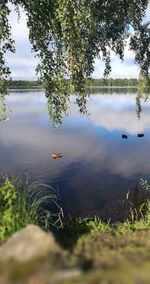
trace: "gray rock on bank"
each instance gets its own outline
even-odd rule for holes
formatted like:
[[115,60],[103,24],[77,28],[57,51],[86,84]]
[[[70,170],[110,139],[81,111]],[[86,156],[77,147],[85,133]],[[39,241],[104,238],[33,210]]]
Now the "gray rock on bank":
[[41,258],[49,254],[59,254],[61,251],[60,247],[56,244],[55,240],[52,233],[47,233],[45,232],[37,226],[33,225],[28,225],[28,226],[22,229],[16,233],[2,245],[0,247],[0,261],[11,260],[18,262],[27,262],[31,261],[35,259]]

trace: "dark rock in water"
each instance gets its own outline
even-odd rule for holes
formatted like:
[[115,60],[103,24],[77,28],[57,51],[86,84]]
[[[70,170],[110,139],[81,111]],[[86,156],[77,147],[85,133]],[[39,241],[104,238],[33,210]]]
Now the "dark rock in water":
[[124,139],[128,139],[128,135],[124,134],[122,134],[122,138]]
[[142,138],[140,137],[144,137],[144,134],[138,134],[137,137]]

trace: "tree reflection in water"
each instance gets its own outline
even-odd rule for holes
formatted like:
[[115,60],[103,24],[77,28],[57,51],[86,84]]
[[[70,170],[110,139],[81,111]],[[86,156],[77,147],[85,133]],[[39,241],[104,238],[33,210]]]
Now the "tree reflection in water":
[[[69,109],[70,95],[69,93],[63,94],[62,93],[56,94],[51,94],[46,93],[48,107],[48,111],[50,119],[52,122],[54,127],[58,127],[61,123],[62,124],[64,116],[68,115],[69,113]],[[80,92],[76,97],[76,103],[78,107],[78,110],[80,114],[85,115],[87,114],[87,99],[89,95],[88,94],[84,92]]]
[[[62,124],[64,116],[68,115],[69,113],[69,108],[70,96],[68,93],[64,94],[61,93],[57,94],[50,94],[46,93],[47,100],[48,106],[48,111],[50,119],[53,123],[53,126],[56,127]],[[87,107],[87,100],[89,96],[88,92],[82,92],[76,95],[76,103],[78,107],[78,110],[81,115],[86,115],[88,114]],[[149,97],[149,93],[141,93],[137,92],[136,101],[136,110],[137,116],[140,120],[141,117],[142,111],[142,101],[146,102],[147,101]],[[102,92],[103,94],[104,90],[105,89],[100,90],[99,88],[98,93]],[[122,88],[121,91],[122,93]],[[93,89],[92,92],[93,94]]]
[[8,112],[6,102],[5,95],[0,95],[0,122],[3,121],[8,121],[9,120],[7,112]]
[[[51,121],[54,127],[58,127],[63,122],[63,118],[69,114],[70,94],[66,86],[66,89],[60,90],[56,93],[55,94],[50,91],[46,90],[45,93],[47,100],[48,113]],[[125,88],[125,90],[118,88],[110,88],[112,89],[106,88],[97,89],[93,88],[95,89],[80,90],[82,91],[77,94],[76,95],[76,103],[78,107],[78,110],[81,115],[86,115],[88,114],[87,109],[87,100],[89,97],[90,90],[91,92],[96,94],[97,92],[103,94],[104,92],[110,94],[123,92],[123,93],[128,90],[129,92],[129,90]],[[136,99],[136,111],[138,119],[142,118],[141,117],[142,111],[142,102],[146,102],[148,100],[150,92],[150,88],[146,86],[145,88],[141,89],[141,85],[138,89],[138,90],[134,89],[135,92],[137,92]],[[1,91],[0,100],[0,121],[6,120],[7,122],[8,118],[8,112],[6,102],[6,95],[9,93],[5,92],[4,91],[3,95]]]
[[148,100],[150,92],[150,78],[144,78],[140,77],[138,83],[138,87],[136,99],[136,108],[137,116],[140,120],[140,118],[142,111],[142,107],[141,105],[142,101],[146,102]]

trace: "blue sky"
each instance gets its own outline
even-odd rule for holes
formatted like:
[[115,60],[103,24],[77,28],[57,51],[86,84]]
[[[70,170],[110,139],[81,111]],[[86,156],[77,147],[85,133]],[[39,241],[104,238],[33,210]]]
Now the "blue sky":
[[[32,46],[31,45],[28,38],[28,29],[26,23],[26,18],[25,13],[21,10],[21,17],[19,21],[17,18],[17,14],[12,10],[10,17],[10,21],[12,28],[12,34],[15,41],[16,50],[16,54],[8,53],[6,58],[7,62],[11,69],[12,74],[12,78],[15,80],[21,79],[22,80],[33,80],[37,78],[35,72],[35,68],[38,62],[34,55],[31,51]],[[112,52],[112,71],[109,77],[118,78],[122,78],[124,77],[129,78],[133,78],[138,77],[139,72],[138,68],[134,63],[134,57],[133,53],[126,48],[124,62],[122,63]],[[96,59],[95,62],[95,70],[93,74],[93,78],[99,78],[103,76],[104,64],[100,60]],[[144,22],[150,20],[150,3],[149,5],[146,16],[143,20]]]

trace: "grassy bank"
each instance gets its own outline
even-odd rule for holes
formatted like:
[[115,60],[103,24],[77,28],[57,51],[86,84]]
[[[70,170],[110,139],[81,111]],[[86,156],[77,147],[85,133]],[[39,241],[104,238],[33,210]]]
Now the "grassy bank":
[[55,190],[49,186],[39,182],[29,182],[29,177],[25,175],[19,175],[21,176],[9,178],[4,176],[1,180],[0,189],[0,240],[4,240],[18,230],[24,227],[28,224],[37,224],[45,230],[52,230],[52,228],[57,228],[56,232],[56,236],[61,245],[67,248],[72,248],[82,235],[101,233],[120,234],[140,230],[145,230],[150,228],[150,206],[149,195],[150,187],[148,183],[141,178],[136,188],[136,200],[132,203],[130,199],[130,194],[128,193],[125,200],[130,206],[130,215],[128,220],[126,220],[122,223],[111,224],[111,220],[107,223],[102,222],[99,218],[95,217],[91,219],[88,218],[75,220],[71,222],[68,226],[63,226],[63,214],[62,209],[59,203],[57,194]]
[[74,283],[84,283],[95,284],[99,283],[122,284],[139,283],[141,284],[150,283],[149,268],[150,270],[150,205],[148,199],[147,202],[140,207],[139,211],[131,209],[131,215],[129,219],[122,223],[104,223],[99,219],[95,217],[93,220],[86,219],[77,221],[62,230],[57,237],[57,240],[64,249],[70,252],[71,259],[75,264],[75,266],[80,268],[84,274],[77,279],[73,279],[65,280],[59,283],[71,284]]
[[[149,192],[150,188],[146,181],[140,180],[140,200],[137,201],[138,206],[134,207],[127,195],[127,199],[130,204],[130,218],[122,223],[104,223],[99,218],[76,220],[66,227],[55,230],[55,237],[62,251],[62,256],[61,260],[57,255],[53,259],[50,255],[40,261],[36,259],[33,263],[25,264],[2,264],[0,271],[0,276],[9,275],[9,280],[12,283],[31,283],[32,276],[36,283],[59,283],[63,284],[84,283],[88,284],[107,283],[115,284],[118,283],[149,283],[150,255],[150,211]],[[55,193],[52,189],[39,183],[29,183],[27,179],[22,180],[22,177],[17,179],[13,178],[9,179],[6,176],[1,183],[0,192],[0,214],[0,237],[2,242],[15,232],[25,226],[29,223],[36,224],[48,231],[53,229],[60,221],[60,211],[55,215],[50,209],[43,212],[43,206],[45,202],[57,204],[57,197]],[[53,274],[56,275],[57,281],[49,282]]]

